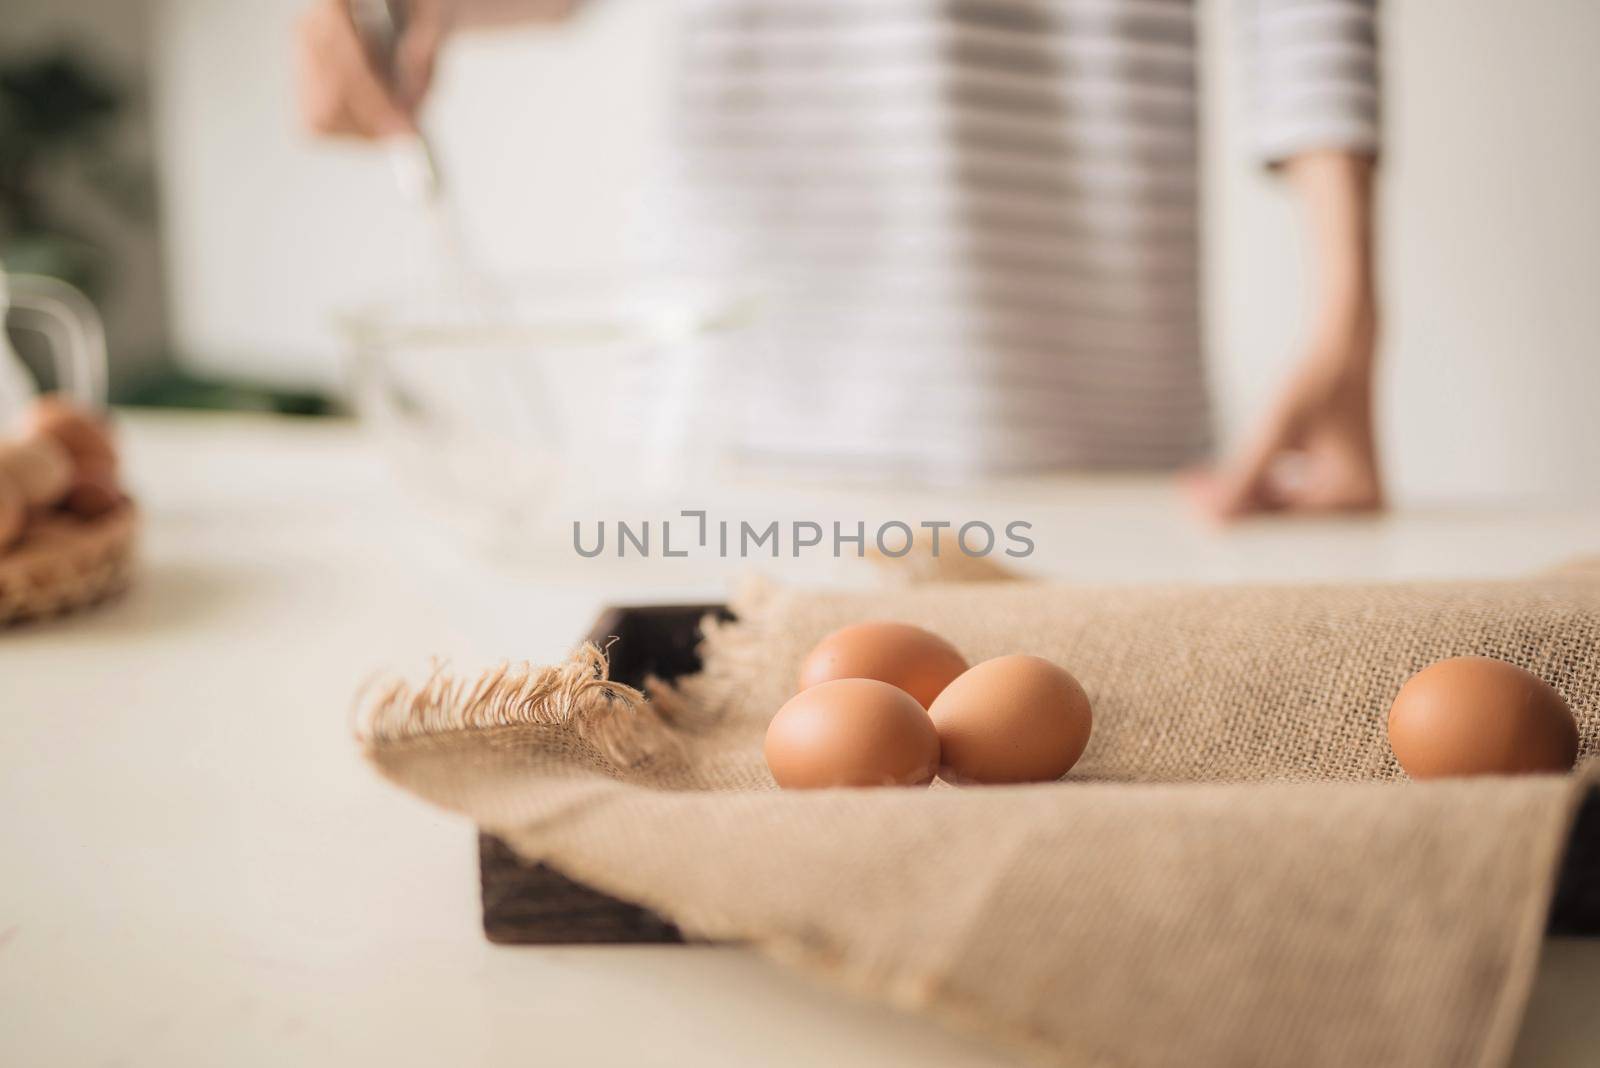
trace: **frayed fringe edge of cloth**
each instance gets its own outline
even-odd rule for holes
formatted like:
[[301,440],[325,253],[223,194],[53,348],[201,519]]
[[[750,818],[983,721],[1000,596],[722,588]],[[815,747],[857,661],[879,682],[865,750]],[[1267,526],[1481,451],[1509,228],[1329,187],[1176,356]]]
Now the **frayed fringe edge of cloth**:
[[[739,680],[768,657],[759,620],[770,618],[769,606],[780,598],[785,588],[757,574],[744,580],[732,601],[740,620],[726,625],[709,616],[702,622],[703,671],[670,683],[654,678],[646,680],[647,693],[610,679],[606,651],[587,642],[561,662],[546,666],[503,663],[472,678],[449,674],[446,664],[436,661],[420,686],[397,677],[380,678],[362,687],[354,706],[353,733],[368,748],[485,729],[531,725],[569,727],[610,761],[628,767],[682,745],[678,730],[704,730],[723,718],[740,692]],[[956,568],[921,554],[875,562],[908,585],[939,581],[996,581],[1018,577],[999,564],[963,559]]]
[[748,687],[748,680],[770,670],[772,653],[770,627],[787,588],[760,574],[745,577],[728,602],[736,618],[727,622],[709,614],[701,620],[697,648],[702,662],[698,671],[668,682],[651,677],[646,683],[650,698],[669,723],[689,731],[707,730],[724,720],[738,705]]
[[467,731],[526,725],[569,727],[608,759],[628,767],[677,744],[677,738],[640,690],[610,679],[606,653],[593,643],[586,643],[561,662],[547,666],[503,663],[472,678],[451,675],[444,664],[436,662],[428,678],[419,686],[394,677],[370,683],[357,698],[353,731],[360,742],[371,747]]

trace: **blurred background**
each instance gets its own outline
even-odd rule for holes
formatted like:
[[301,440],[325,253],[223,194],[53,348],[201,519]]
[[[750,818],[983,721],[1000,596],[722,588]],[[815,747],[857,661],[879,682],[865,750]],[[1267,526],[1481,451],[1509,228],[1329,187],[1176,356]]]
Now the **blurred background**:
[[[57,274],[90,293],[108,321],[113,398],[123,402],[267,407],[308,412],[336,409],[348,382],[333,314],[395,287],[416,221],[379,150],[313,141],[294,116],[292,29],[300,0],[3,0],[0,36],[0,194],[6,223],[0,256],[9,270]],[[1534,16],[1518,5],[1418,0],[1385,5],[1385,155],[1382,166],[1384,330],[1381,426],[1396,500],[1411,505],[1600,498],[1600,422],[1592,412],[1600,385],[1599,67],[1600,5],[1581,0],[1549,0]],[[510,271],[612,267],[633,257],[649,235],[641,205],[666,126],[673,5],[655,0],[604,0],[556,31],[532,27],[461,37],[446,55],[428,113],[467,241],[487,266]],[[1233,439],[1265,402],[1296,349],[1305,290],[1292,199],[1246,150],[1244,80],[1232,0],[1201,0],[1205,68],[1206,335],[1223,441]],[[504,126],[505,101],[516,101],[516,129]]]

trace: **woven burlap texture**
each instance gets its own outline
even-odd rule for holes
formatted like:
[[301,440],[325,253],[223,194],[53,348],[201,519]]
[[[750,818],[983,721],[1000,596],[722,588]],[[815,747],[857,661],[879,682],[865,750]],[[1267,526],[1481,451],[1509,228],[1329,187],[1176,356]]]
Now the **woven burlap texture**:
[[[1498,1065],[1508,1060],[1539,951],[1549,897],[1576,805],[1595,773],[1418,784],[1406,782],[1386,746],[1383,718],[1397,688],[1413,671],[1447,656],[1476,652],[1527,666],[1563,692],[1579,718],[1583,759],[1600,749],[1600,572],[1576,570],[1522,581],[1372,586],[1096,589],[1026,583],[932,586],[868,594],[755,588],[737,603],[738,623],[707,626],[704,673],[650,697],[603,679],[604,659],[590,646],[554,668],[502,669],[473,683],[384,688],[364,707],[360,732],[378,769],[404,787],[470,817],[517,849],[607,893],[649,906],[699,937],[741,941],[863,993],[994,1039],[1044,1062],[1077,1065]],[[838,625],[873,617],[922,623],[951,639],[974,661],[1010,652],[1034,652],[1071,668],[1094,701],[1094,734],[1083,759],[1063,783],[1023,787],[777,792],[762,762],[760,740],[812,643]]]

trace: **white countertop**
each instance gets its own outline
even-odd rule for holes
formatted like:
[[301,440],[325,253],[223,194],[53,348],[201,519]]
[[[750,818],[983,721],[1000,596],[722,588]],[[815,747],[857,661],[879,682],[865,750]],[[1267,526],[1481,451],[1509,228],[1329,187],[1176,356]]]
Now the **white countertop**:
[[[415,508],[369,441],[348,424],[237,417],[144,415],[123,420],[131,472],[148,521],[140,579],[127,597],[92,613],[0,633],[0,1063],[14,1064],[510,1064],[591,1065],[1012,1064],[1005,1056],[916,1019],[850,1000],[735,948],[494,948],[481,938],[473,830],[384,784],[365,767],[347,731],[350,697],[377,668],[418,668],[437,653],[463,664],[560,655],[606,601],[720,598],[744,565],[712,559],[584,561],[560,546],[514,567],[493,567],[462,552]],[[1169,488],[1154,481],[1046,480],[1007,484],[979,494],[751,487],[724,502],[728,514],[774,517],[1022,518],[1034,523],[1032,570],[1102,581],[1511,575],[1600,550],[1600,507],[1404,514],[1380,521],[1266,522],[1219,534],[1189,523]],[[1551,941],[1516,1063],[1529,1066],[1592,1064],[1600,1047],[1600,942]],[[780,577],[838,577],[834,564],[765,562]]]

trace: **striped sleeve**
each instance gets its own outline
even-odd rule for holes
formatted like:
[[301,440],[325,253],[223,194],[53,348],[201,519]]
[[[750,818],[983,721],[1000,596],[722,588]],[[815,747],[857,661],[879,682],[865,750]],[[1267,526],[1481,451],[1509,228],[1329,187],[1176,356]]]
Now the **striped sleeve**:
[[1376,0],[1247,0],[1244,6],[1253,87],[1255,152],[1270,166],[1309,150],[1335,147],[1376,156],[1380,140],[1380,84]]

